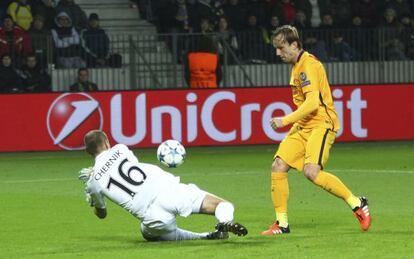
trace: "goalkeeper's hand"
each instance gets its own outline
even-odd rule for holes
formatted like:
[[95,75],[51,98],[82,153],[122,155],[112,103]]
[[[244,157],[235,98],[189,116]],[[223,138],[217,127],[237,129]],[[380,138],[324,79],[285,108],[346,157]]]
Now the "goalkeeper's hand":
[[78,179],[82,181],[84,183],[86,183],[89,179],[93,172],[93,167],[87,167],[89,168],[84,168],[79,171],[79,174]]

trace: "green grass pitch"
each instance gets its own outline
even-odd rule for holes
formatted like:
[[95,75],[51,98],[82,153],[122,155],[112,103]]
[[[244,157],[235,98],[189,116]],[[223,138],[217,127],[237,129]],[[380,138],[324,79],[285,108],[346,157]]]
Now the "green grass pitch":
[[[356,220],[345,203],[313,185],[299,173],[292,171],[289,178],[290,190],[289,213],[292,234],[281,236],[263,237],[259,234],[273,222],[274,215],[270,194],[270,166],[276,145],[269,145],[226,147],[207,147],[187,148],[188,156],[183,166],[169,171],[180,176],[183,183],[195,183],[201,188],[232,201],[236,207],[235,218],[249,229],[249,234],[243,238],[232,236],[227,241],[195,241],[152,243],[144,241],[140,234],[138,220],[110,202],[108,209],[108,217],[102,221],[96,218],[84,200],[82,183],[77,180],[77,170],[92,164],[92,159],[82,152],[0,153],[0,258],[211,258],[414,258],[414,142],[374,142],[370,143],[336,143],[332,149],[329,163],[326,169],[340,177],[356,195],[365,195],[369,198],[373,224],[368,232],[362,232]],[[178,225],[183,228],[202,232],[212,230],[215,223],[214,216],[194,215],[187,218],[178,218]],[[141,161],[156,163],[155,149],[134,150]]]

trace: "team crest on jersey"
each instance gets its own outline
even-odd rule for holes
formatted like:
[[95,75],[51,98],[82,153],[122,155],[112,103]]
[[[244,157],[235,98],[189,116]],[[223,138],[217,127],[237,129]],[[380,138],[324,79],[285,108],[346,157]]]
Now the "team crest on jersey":
[[306,74],[304,72],[300,72],[300,77],[301,81],[305,81],[306,79]]
[[312,83],[308,80],[307,79],[306,74],[303,72],[302,71],[299,75],[300,79],[303,82],[300,84],[302,88],[303,87],[304,87],[311,84]]

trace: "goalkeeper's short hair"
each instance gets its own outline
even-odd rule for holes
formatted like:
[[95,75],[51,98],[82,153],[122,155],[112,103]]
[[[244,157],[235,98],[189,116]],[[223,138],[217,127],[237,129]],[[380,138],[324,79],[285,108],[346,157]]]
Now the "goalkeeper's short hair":
[[99,130],[91,130],[85,135],[84,139],[85,149],[86,147],[86,152],[94,156],[95,155],[97,154],[99,150],[103,147],[108,139],[106,135],[103,131]]

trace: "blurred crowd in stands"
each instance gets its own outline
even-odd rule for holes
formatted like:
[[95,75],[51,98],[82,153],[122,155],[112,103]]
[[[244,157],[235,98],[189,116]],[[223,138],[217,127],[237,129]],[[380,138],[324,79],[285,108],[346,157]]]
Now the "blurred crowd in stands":
[[271,43],[271,33],[277,27],[284,24],[290,24],[295,26],[301,31],[304,47],[324,61],[342,61],[377,60],[401,60],[414,59],[414,0],[262,0],[136,0],[142,16],[155,23],[160,33],[218,33],[219,52],[222,47],[220,44],[225,44],[243,61],[253,63],[260,63],[277,62]]
[[[224,52],[228,63],[278,63],[271,41],[272,31],[280,25],[289,24],[296,26],[300,30],[305,48],[325,62],[338,61],[414,60],[414,0],[227,0],[130,0],[131,7],[137,8],[143,18],[155,24],[159,33],[179,35],[175,42],[175,50],[181,56],[191,49],[190,42],[196,43],[198,38],[189,39],[190,33],[207,34],[214,33],[218,51],[222,62]],[[121,67],[122,57],[110,51],[110,40],[106,32],[100,26],[98,14],[92,13],[88,16],[74,0],[1,0],[0,8],[0,92],[41,92],[50,90],[50,77],[47,72],[52,64],[57,68],[78,68]],[[169,36],[168,44],[172,48],[173,37]],[[82,70],[79,75],[86,72]]]
[[58,1],[50,0],[1,0],[0,5],[0,92],[41,92],[50,91],[50,77],[47,72],[48,66],[52,64],[59,68],[78,68],[113,66],[109,46],[109,38],[106,32],[100,28],[98,14],[93,13],[88,16],[73,0],[62,0]]

